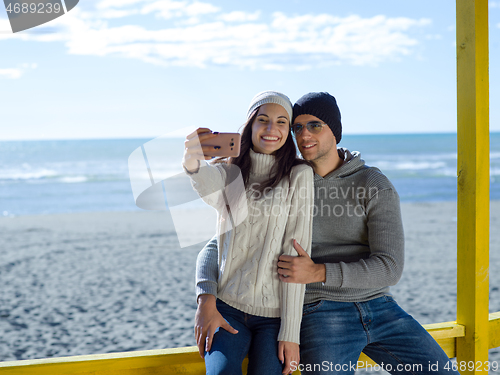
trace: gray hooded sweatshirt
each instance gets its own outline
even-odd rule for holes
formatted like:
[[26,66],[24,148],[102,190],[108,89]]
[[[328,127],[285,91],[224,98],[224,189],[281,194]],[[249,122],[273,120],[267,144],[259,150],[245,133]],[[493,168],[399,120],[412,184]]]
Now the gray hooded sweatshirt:
[[[404,262],[404,236],[398,195],[393,185],[377,168],[366,166],[359,153],[340,148],[337,152],[344,161],[343,165],[324,177],[314,174],[314,201],[311,257],[315,263],[323,263],[326,267],[326,282],[307,284],[304,303],[312,303],[321,300],[345,302],[360,302],[373,299],[389,293],[389,286],[397,284],[401,276]],[[217,296],[218,259],[216,238],[214,237],[198,255],[196,275],[196,295],[211,294]]]

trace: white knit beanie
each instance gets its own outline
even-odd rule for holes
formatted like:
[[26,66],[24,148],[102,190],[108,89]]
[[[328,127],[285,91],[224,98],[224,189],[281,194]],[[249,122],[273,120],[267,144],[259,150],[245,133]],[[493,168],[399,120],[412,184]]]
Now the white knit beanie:
[[285,95],[281,93],[274,91],[264,91],[257,94],[252,100],[249,107],[247,114],[247,119],[249,118],[255,109],[265,104],[271,103],[281,105],[287,112],[291,122],[293,113],[292,109],[292,105],[290,99]]

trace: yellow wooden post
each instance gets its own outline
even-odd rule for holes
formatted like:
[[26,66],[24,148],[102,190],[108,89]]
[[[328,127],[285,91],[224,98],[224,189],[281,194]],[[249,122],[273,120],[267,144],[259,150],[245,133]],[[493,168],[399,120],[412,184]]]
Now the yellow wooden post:
[[[488,69],[488,0],[456,0],[457,44],[457,107],[458,122],[457,126],[458,144],[458,237],[457,249],[458,253],[457,272],[457,323],[465,325],[465,337],[457,339],[457,360],[460,373],[484,373],[484,362],[488,360],[488,343],[489,249],[489,96]],[[477,366],[469,366],[473,361]]]

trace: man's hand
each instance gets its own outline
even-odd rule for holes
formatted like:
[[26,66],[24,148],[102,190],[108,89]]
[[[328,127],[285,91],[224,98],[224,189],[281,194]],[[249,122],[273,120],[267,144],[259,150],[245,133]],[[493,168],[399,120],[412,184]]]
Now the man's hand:
[[282,255],[279,257],[278,268],[279,277],[281,281],[289,283],[294,283],[307,284],[315,282],[326,282],[326,268],[324,264],[316,264],[299,244],[296,240],[293,240],[293,245],[299,256]]
[[195,325],[194,329],[195,337],[201,358],[204,358],[205,351],[210,351],[210,350],[215,332],[219,327],[224,329],[233,334],[239,333],[238,331],[228,324],[226,321],[218,311],[216,307],[216,296],[205,294],[198,297],[198,306],[195,317]]
[[282,375],[287,375],[293,373],[298,366],[300,361],[299,345],[293,342],[283,341],[279,342],[278,356],[283,365]]

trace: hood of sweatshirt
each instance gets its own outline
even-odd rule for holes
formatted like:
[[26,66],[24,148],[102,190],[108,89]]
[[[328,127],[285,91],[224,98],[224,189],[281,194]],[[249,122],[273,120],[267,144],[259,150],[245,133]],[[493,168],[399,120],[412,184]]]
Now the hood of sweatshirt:
[[352,175],[363,169],[367,168],[363,159],[361,159],[361,154],[357,151],[352,152],[345,148],[338,148],[337,150],[340,158],[345,161],[339,168],[331,172],[324,177],[322,177],[316,174],[314,176],[314,181],[327,180],[347,177]]

